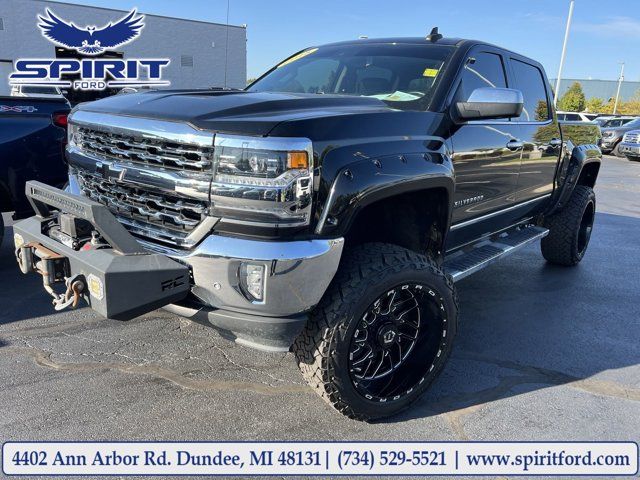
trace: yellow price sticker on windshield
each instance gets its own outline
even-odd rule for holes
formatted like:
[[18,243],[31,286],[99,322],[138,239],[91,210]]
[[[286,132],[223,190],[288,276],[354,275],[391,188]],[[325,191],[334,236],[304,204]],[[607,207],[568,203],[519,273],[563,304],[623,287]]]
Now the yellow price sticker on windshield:
[[436,77],[439,71],[438,69],[428,68],[426,68],[423,73],[423,76],[426,77]]
[[280,64],[279,64],[277,68],[279,68],[289,64],[309,55],[317,51],[319,49],[317,48],[313,48],[304,51],[284,61]]

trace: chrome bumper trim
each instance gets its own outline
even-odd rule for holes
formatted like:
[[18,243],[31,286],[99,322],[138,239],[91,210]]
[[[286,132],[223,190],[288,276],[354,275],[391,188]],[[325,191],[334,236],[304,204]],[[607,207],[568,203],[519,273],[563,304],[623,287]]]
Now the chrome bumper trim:
[[[164,254],[191,267],[194,285],[191,292],[205,304],[215,308],[265,316],[280,317],[289,316],[308,311],[318,303],[337,271],[344,246],[344,238],[301,241],[261,241],[215,235],[208,235],[200,245],[191,251],[179,251],[145,241],[139,241],[146,248],[156,253]],[[253,302],[247,299],[240,287],[240,267],[243,262],[264,265],[267,273],[264,300],[260,302]]]

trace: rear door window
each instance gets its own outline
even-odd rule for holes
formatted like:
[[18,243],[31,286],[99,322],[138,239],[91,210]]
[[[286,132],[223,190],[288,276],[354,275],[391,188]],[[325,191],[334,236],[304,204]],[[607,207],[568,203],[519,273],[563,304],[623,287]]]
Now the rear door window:
[[[536,66],[511,58],[511,64],[515,83],[513,87],[521,91],[524,98],[524,106],[521,116],[515,121],[524,122],[543,122],[549,119],[549,107],[545,84],[541,70]],[[574,121],[568,113],[564,119]],[[579,115],[575,114],[575,120],[580,120]]]

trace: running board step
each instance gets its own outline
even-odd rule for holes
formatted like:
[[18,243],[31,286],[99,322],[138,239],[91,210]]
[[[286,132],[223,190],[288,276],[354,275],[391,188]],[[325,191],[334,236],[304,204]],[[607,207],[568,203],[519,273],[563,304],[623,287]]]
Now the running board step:
[[510,230],[484,240],[453,253],[446,257],[444,264],[445,272],[452,276],[454,283],[482,269],[500,259],[547,235],[549,231],[545,228],[537,226],[529,226]]

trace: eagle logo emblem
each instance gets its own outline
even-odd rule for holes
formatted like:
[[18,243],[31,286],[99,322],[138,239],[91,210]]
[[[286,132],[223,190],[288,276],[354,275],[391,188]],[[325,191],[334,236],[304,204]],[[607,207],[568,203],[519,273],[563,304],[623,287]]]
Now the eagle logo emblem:
[[81,28],[54,15],[50,10],[46,8],[46,16],[37,16],[40,22],[38,26],[41,30],[44,37],[58,45],[73,49],[85,55],[98,55],[108,50],[127,44],[139,36],[144,25],[143,20],[145,15],[137,15],[135,8],[115,23],[110,23],[99,28],[95,26],[87,26]]

